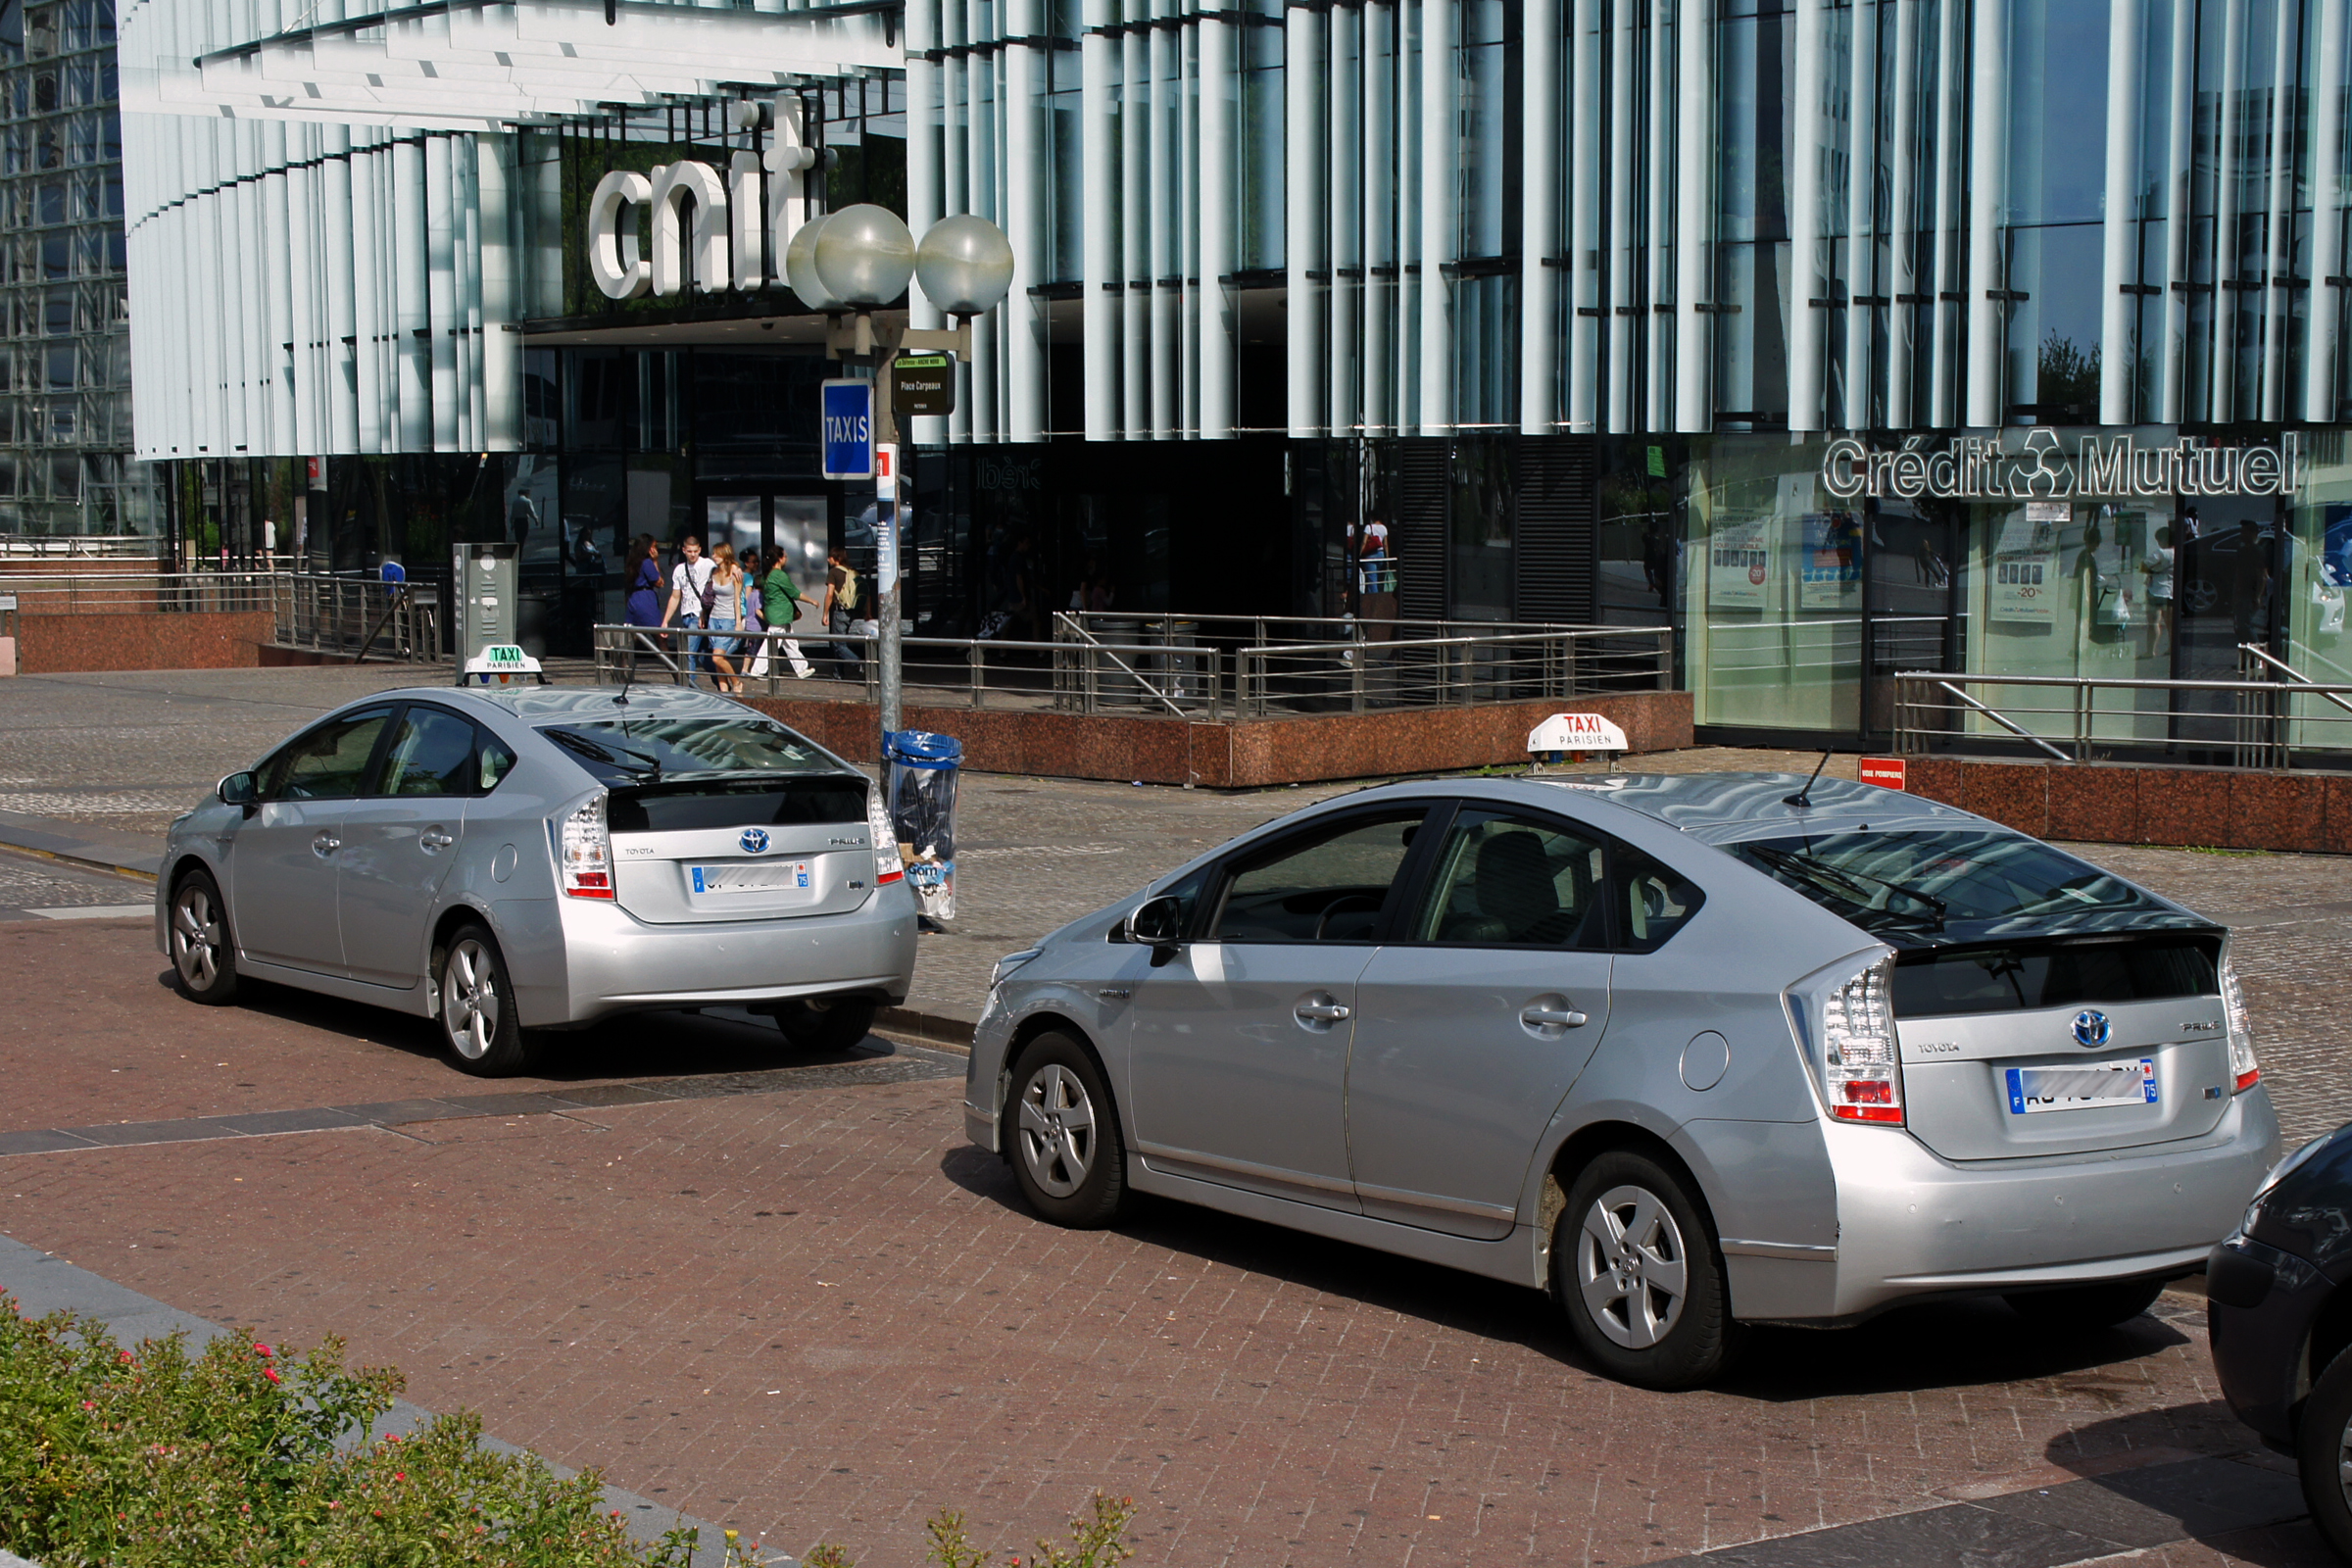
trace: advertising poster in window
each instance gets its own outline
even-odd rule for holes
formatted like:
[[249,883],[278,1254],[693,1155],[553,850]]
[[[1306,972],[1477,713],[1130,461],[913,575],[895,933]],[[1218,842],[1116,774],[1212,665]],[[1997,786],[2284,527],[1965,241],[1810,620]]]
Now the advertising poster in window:
[[2033,504],[2002,518],[1990,562],[1988,616],[1995,621],[2052,624],[2064,582],[2057,562],[2059,520],[2047,514],[2068,512],[2066,505]]
[[1765,608],[1771,573],[1770,518],[1718,516],[1715,520],[1709,544],[1708,575],[1710,608],[1760,611]]
[[1802,517],[1803,540],[1800,569],[1799,608],[1805,610],[1842,610],[1859,612],[1861,603],[1861,520],[1855,514],[1807,514]]

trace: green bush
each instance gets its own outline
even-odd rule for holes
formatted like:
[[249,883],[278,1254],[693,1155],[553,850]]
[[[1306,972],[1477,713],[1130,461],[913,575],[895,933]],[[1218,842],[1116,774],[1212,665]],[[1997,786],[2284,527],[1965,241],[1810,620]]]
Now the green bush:
[[333,1338],[301,1355],[281,1354],[248,1337],[221,1337],[191,1357],[180,1335],[122,1349],[100,1324],[63,1313],[29,1320],[0,1294],[0,1545],[51,1568],[685,1568],[694,1538],[680,1530],[651,1548],[636,1544],[603,1501],[594,1472],[559,1480],[540,1457],[484,1450],[477,1414],[442,1415],[409,1439],[372,1434],[404,1383],[392,1368],[346,1369],[343,1343]]

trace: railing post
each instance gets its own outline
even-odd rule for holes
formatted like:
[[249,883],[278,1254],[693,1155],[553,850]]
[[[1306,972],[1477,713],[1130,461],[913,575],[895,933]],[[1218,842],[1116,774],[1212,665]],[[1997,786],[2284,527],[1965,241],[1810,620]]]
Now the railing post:
[[985,659],[981,642],[977,638],[967,641],[967,677],[970,695],[970,707],[977,710],[984,706]]

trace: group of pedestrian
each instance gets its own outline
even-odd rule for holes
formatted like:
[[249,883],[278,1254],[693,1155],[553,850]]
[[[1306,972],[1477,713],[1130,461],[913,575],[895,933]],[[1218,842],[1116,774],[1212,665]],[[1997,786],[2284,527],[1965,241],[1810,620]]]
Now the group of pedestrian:
[[[640,534],[628,555],[625,614],[628,625],[676,633],[677,667],[685,684],[699,685],[699,675],[708,670],[720,693],[742,696],[745,680],[764,678],[778,653],[801,680],[816,673],[795,638],[787,634],[801,616],[804,605],[818,605],[823,625],[836,634],[850,633],[858,599],[859,577],[837,546],[830,554],[822,603],[805,596],[789,571],[785,549],[737,551],[724,541],[706,554],[700,536],[684,536],[665,575],[659,542],[650,534]],[[854,645],[835,642],[831,656],[847,669],[862,662]]]

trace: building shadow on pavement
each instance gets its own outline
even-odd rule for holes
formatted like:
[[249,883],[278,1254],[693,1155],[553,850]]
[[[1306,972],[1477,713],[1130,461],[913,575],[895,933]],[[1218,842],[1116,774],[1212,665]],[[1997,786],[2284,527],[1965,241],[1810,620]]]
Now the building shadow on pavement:
[[[1936,1303],[1892,1311],[1856,1327],[1834,1330],[1753,1328],[1744,1353],[1713,1393],[1766,1402],[2041,1380],[2069,1396],[2122,1406],[2146,1384],[2127,1363],[2190,1343],[2179,1329],[2150,1315],[2100,1333],[2060,1339],[2034,1333],[2003,1303],[1989,1300]],[[1156,1197],[1135,1194],[1114,1232],[1134,1241],[1501,1343],[1520,1346],[1597,1377],[1552,1301],[1534,1290]],[[938,1168],[955,1185],[1036,1223],[1004,1162],[972,1145],[949,1150]]]
[[[730,1008],[698,1012],[662,1011],[622,1014],[583,1030],[550,1031],[539,1057],[528,1072],[499,1083],[518,1089],[535,1082],[575,1083],[591,1080],[687,1077],[841,1060],[888,1049],[888,1042],[869,1036],[865,1046],[841,1053],[812,1053],[791,1046],[772,1022]],[[316,1030],[334,1039],[378,1047],[423,1060],[444,1061],[434,1024],[429,1019],[270,982],[244,979],[232,1007]],[[478,1082],[448,1065],[451,1089]],[[167,990],[177,990],[176,975],[165,968],[157,982]]]

